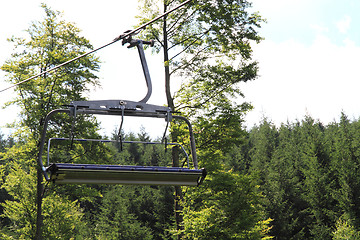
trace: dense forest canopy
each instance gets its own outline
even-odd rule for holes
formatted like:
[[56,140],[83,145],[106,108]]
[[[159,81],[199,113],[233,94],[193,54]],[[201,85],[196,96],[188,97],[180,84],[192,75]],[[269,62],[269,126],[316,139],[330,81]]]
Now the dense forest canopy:
[[[257,202],[266,219],[272,220],[267,226],[271,228],[268,234],[276,239],[356,239],[360,236],[358,227],[360,219],[359,212],[359,193],[360,120],[350,121],[344,113],[339,121],[324,125],[308,116],[300,121],[284,123],[278,128],[266,118],[248,131],[242,143],[234,146],[221,157],[217,156],[227,170],[238,174],[237,177],[214,175],[208,180],[208,184],[214,184],[215,188],[211,192],[206,185],[186,190],[194,193],[185,196],[186,201],[191,201],[192,206],[208,206],[196,215],[186,207],[184,217],[186,222],[193,222],[189,228],[206,236],[207,217],[215,218],[221,214],[219,207],[209,200],[204,201],[206,195],[211,196],[212,201],[217,198],[221,198],[220,204],[227,204],[223,196],[227,181],[238,181],[238,196],[233,196],[239,205],[231,205],[231,212],[241,208],[241,199],[249,200],[254,204],[255,198],[241,194],[254,194],[253,190],[244,188],[256,185],[261,195]],[[73,220],[77,226],[71,236],[93,239],[89,236],[99,236],[95,239],[129,239],[131,235],[146,239],[172,239],[174,232],[174,216],[172,212],[173,193],[171,187],[115,186],[97,186],[96,191],[102,191],[101,195],[88,194],[94,191],[76,187],[55,188],[59,195],[57,201],[65,197],[75,199],[74,205],[64,205],[64,210],[73,216],[79,216]],[[26,220],[19,222],[20,214],[9,216],[8,202],[26,194],[26,190],[31,184],[20,168],[14,173],[19,164],[13,154],[26,156],[26,149],[19,147],[22,143],[1,135],[1,158],[3,179],[12,179],[11,184],[5,181],[2,185],[1,196],[2,208],[2,236],[22,236],[16,233],[12,220],[25,227]],[[155,162],[160,156],[165,159],[163,148],[139,146],[125,147],[122,152],[117,153],[116,146],[111,147],[120,160],[125,158],[128,164],[145,163],[150,159]],[[212,222],[217,237],[224,239],[220,233],[230,227],[229,223]],[[126,139],[150,139],[146,132],[138,134],[126,134]],[[242,225],[249,222],[249,218],[243,220]],[[68,211],[78,209],[78,213]],[[233,237],[238,240],[245,237]],[[118,235],[121,231],[123,238]],[[69,195],[69,190],[74,192]],[[13,160],[9,161],[11,155]]]

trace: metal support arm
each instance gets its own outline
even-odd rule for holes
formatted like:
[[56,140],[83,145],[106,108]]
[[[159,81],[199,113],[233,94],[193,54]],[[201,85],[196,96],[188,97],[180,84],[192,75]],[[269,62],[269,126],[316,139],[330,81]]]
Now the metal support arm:
[[147,93],[143,99],[139,102],[145,103],[148,101],[152,93],[152,84],[148,67],[144,52],[143,45],[144,44],[150,45],[151,47],[154,45],[154,41],[146,41],[138,39],[132,39],[130,35],[128,38],[123,40],[122,45],[123,43],[123,45],[127,43],[131,44],[127,47],[130,48],[131,48],[135,46],[137,47],[139,55],[141,62],[142,67],[146,82],[147,88]]
[[43,130],[41,136],[40,135],[39,148],[38,163],[43,173],[45,178],[48,181],[50,179],[46,171],[46,169],[43,163],[42,158],[46,138],[46,134],[49,120],[50,120],[52,116],[58,113],[69,113],[71,112],[70,109],[58,109],[54,110],[49,113],[48,114],[45,119],[44,122]]

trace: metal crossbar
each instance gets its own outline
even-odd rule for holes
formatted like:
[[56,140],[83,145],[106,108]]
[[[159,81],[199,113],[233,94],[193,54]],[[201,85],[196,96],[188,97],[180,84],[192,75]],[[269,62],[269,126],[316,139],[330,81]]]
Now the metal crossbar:
[[[117,143],[117,140],[113,140],[93,139],[81,139],[61,138],[49,138],[47,148],[47,166],[51,165],[50,164],[50,151],[51,141],[57,140],[62,141],[71,141],[90,142],[95,142],[108,143],[110,142]],[[139,144],[158,145],[162,145],[164,144],[160,142],[156,142],[136,141],[122,141],[122,143],[129,144]],[[178,143],[167,143],[167,145],[177,146],[180,147],[185,155],[186,159],[187,167],[190,168],[189,157],[188,153],[186,151],[182,145]]]

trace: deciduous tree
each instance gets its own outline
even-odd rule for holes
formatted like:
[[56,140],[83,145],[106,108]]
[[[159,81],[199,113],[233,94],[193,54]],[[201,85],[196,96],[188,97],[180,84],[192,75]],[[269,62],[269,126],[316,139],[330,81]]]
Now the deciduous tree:
[[[174,110],[181,110],[183,114],[198,122],[195,126],[197,132],[203,134],[204,138],[198,137],[197,141],[205,147],[208,141],[219,144],[226,141],[238,141],[238,136],[241,132],[241,121],[243,114],[250,109],[250,104],[238,104],[233,100],[242,96],[238,83],[255,79],[257,72],[257,63],[251,60],[251,42],[257,42],[261,40],[256,31],[262,21],[261,17],[256,13],[249,13],[248,8],[252,5],[247,1],[229,1],[225,0],[217,1],[210,1],[194,0],[188,5],[165,17],[160,21],[146,29],[142,35],[147,38],[156,40],[156,51],[163,53],[165,88],[168,106]],[[142,14],[139,18],[142,24],[157,15],[170,9],[182,1],[158,1],[142,0]],[[182,199],[182,193],[179,187],[176,187],[175,210],[178,230],[182,230],[182,223],[181,208],[177,202]],[[179,128],[173,128],[171,134],[172,142],[180,141],[181,132]],[[179,91],[171,87],[174,80],[180,81],[182,79],[182,85]],[[173,166],[179,165],[176,151],[173,155]],[[234,124],[235,128],[227,128],[225,124]]]
[[[84,93],[90,85],[97,85],[97,77],[94,72],[99,69],[99,60],[91,54],[75,62],[69,64],[52,74],[44,74],[40,77],[19,85],[15,89],[16,97],[7,104],[17,104],[21,109],[20,116],[17,126],[23,132],[22,136],[25,143],[27,154],[25,160],[19,155],[7,163],[13,164],[8,175],[4,177],[6,190],[13,195],[14,200],[6,202],[4,215],[12,220],[23,236],[34,239],[42,239],[40,229],[42,223],[41,206],[44,189],[43,184],[43,178],[39,168],[37,172],[37,191],[33,184],[36,180],[34,172],[37,167],[36,155],[38,151],[37,146],[39,137],[42,130],[44,118],[50,111],[74,100],[84,100]],[[61,19],[60,13],[52,10],[45,5],[41,5],[46,15],[43,21],[33,22],[26,31],[28,35],[25,39],[13,37],[8,40],[14,44],[14,52],[9,59],[0,68],[7,73],[7,81],[13,84],[18,83],[38,73],[54,67],[92,49],[91,45],[86,38],[79,36],[80,31],[74,24],[68,23]],[[68,229],[74,229],[76,225],[73,221],[79,221],[80,217],[68,218],[69,211],[64,209],[71,206],[76,211],[76,202],[49,193],[43,201],[48,205],[53,206],[59,203],[58,207],[59,212],[55,213],[53,208],[45,208],[44,217],[45,231],[50,230],[54,219],[50,220],[47,218],[57,218],[63,224],[57,236],[62,236],[61,230],[69,237],[74,235],[74,231]],[[70,133],[71,125],[69,116],[57,116],[50,123],[49,129],[52,135]],[[87,129],[85,137],[96,136],[97,122],[91,118],[79,117],[74,132],[75,134]],[[27,172],[30,186],[19,184],[18,186],[26,195],[20,197],[19,192],[10,189],[17,187],[12,185],[10,177],[16,175],[20,179]],[[29,206],[26,224],[20,220],[14,212],[22,210],[17,205],[25,202]],[[37,215],[33,213],[37,201]],[[18,145],[13,147],[13,152],[16,148],[23,147]],[[34,232],[35,224],[38,228]]]

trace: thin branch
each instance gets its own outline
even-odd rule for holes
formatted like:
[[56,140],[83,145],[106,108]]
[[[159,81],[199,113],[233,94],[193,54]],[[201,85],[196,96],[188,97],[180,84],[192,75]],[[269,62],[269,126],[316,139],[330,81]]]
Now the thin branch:
[[[186,13],[186,9],[177,19],[170,27],[169,25],[168,31],[167,31],[169,35],[170,35],[170,34],[173,30],[173,29],[177,30],[179,29],[175,28],[176,24],[182,19],[183,15],[187,14]],[[194,10],[184,21],[186,21],[196,13],[196,10]],[[183,25],[183,21],[181,24],[179,24],[179,28],[180,27]]]
[[[218,91],[213,91],[213,94],[204,101],[197,104],[193,106],[189,105],[186,105],[182,107],[181,108],[179,104],[178,108],[179,110],[187,108],[194,109],[198,108],[209,102],[209,101],[213,99],[221,93],[227,89],[231,86],[235,84],[237,84],[232,82],[230,83],[222,89]],[[187,102],[190,102],[204,96],[199,96]]]
[[152,35],[161,46],[163,48],[164,48],[164,44],[162,42],[154,32],[151,32]]
[[191,64],[192,66],[192,64],[194,60],[195,59],[209,47],[207,46],[203,48],[198,51],[187,63],[188,64],[184,64],[176,68],[169,73],[172,74],[180,69],[189,67]]
[[[182,52],[184,51],[194,44],[197,40],[201,40],[203,36],[209,32],[211,30],[209,29],[205,31],[205,32],[189,36],[189,37],[177,43],[172,45],[169,49],[170,51],[170,49],[175,47],[193,38],[195,38]],[[201,35],[198,37],[196,36]],[[177,55],[179,55],[178,53]],[[175,58],[174,56],[173,58]]]

